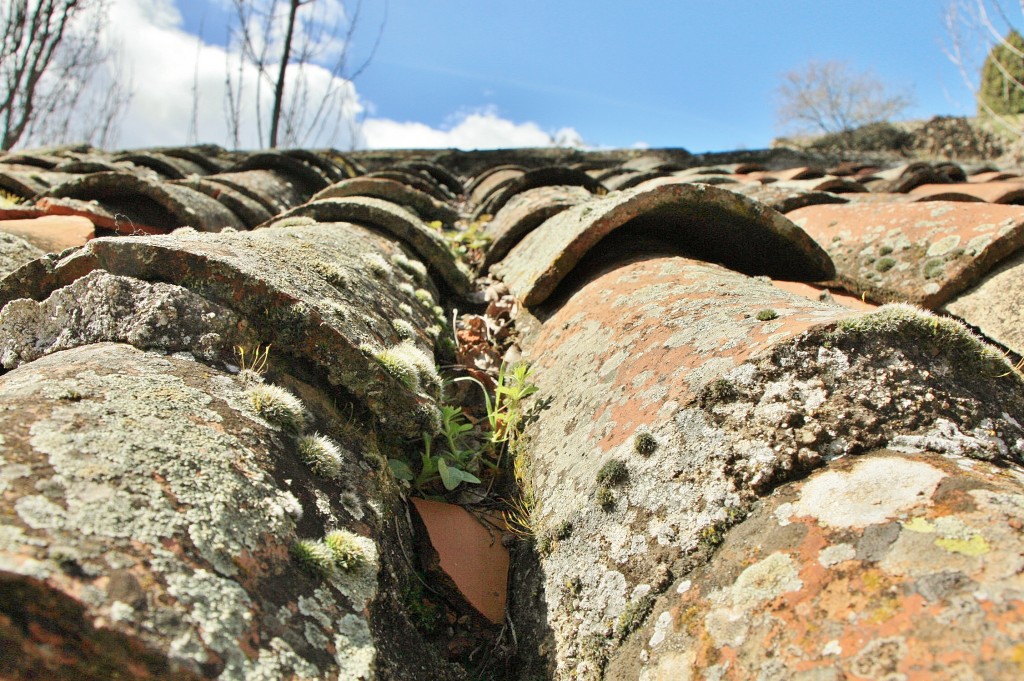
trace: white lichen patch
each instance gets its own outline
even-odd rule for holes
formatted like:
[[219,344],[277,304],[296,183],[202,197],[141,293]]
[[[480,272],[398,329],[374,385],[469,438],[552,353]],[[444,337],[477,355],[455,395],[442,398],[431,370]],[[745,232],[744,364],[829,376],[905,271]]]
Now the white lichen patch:
[[854,559],[856,555],[855,547],[850,544],[844,543],[840,543],[825,547],[818,554],[818,563],[827,569],[845,561]]
[[365,620],[353,615],[346,615],[338,622],[335,637],[335,660],[339,668],[339,678],[357,681],[368,681],[374,677],[374,670],[376,655],[376,649],[373,644],[369,628]]
[[58,290],[41,303],[26,298],[13,301],[0,310],[0,366],[11,368],[58,351],[104,341],[123,342],[140,348],[167,351],[186,350],[204,359],[214,359],[235,341],[238,315],[180,286],[156,282],[146,282],[97,270]]
[[941,480],[946,476],[942,471],[925,463],[894,457],[877,457],[857,462],[848,473],[839,471],[826,471],[811,478],[801,489],[799,499],[793,503],[792,515],[799,517],[808,516],[827,526],[838,528],[853,528],[883,523],[928,502]]

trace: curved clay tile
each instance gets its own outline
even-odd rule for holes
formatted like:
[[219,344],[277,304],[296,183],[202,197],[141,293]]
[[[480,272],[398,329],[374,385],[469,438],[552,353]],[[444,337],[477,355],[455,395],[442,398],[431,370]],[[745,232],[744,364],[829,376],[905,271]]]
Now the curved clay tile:
[[231,153],[219,146],[210,144],[187,147],[171,147],[158,149],[166,156],[187,161],[203,169],[205,174],[212,174],[226,171],[239,160]]
[[67,159],[63,157],[32,153],[16,153],[4,155],[0,159],[0,164],[4,164],[21,165],[48,170],[52,169]]
[[291,149],[281,152],[290,157],[295,158],[312,167],[316,168],[329,183],[337,182],[351,176],[346,165],[333,156],[300,149]]
[[70,216],[46,215],[30,219],[12,219],[0,220],[0,231],[19,236],[44,252],[59,253],[67,249],[83,246],[89,240],[95,237],[95,228],[92,222],[84,217]]
[[4,231],[0,223],[0,282],[9,274],[15,271],[45,254],[45,251],[32,244],[21,236]]
[[0,166],[0,189],[24,198],[32,198],[66,182],[76,179],[77,176],[70,173],[34,169],[28,166]]
[[1007,258],[990,271],[975,285],[946,302],[942,309],[959,318],[972,327],[977,329],[988,338],[1024,358],[1024,250]]
[[819,191],[810,191],[791,187],[786,184],[744,184],[729,186],[729,190],[749,197],[783,214],[802,207],[810,205],[836,203],[846,203],[848,199],[835,194]]
[[407,185],[430,196],[439,201],[445,201],[454,198],[451,193],[429,175],[425,173],[408,169],[388,168],[367,173],[364,177],[387,179]]
[[825,176],[820,178],[797,180],[783,180],[773,183],[785,188],[801,189],[809,191],[828,192],[835,194],[865,193],[869,190],[860,182],[847,178]]
[[190,226],[201,231],[218,231],[226,227],[243,230],[246,226],[232,211],[204,194],[185,187],[126,172],[113,172],[78,176],[42,194],[40,198],[65,199],[93,202],[112,216],[122,216],[124,222],[168,231],[183,226]]
[[174,157],[153,151],[122,154],[113,158],[113,162],[130,162],[136,166],[153,170],[163,179],[173,180],[184,179],[193,176],[200,176],[208,174],[206,168],[187,159]]
[[320,152],[325,155],[334,163],[342,168],[346,177],[356,177],[366,174],[366,168],[357,160],[351,156],[332,148]]
[[839,280],[845,288],[876,302],[903,301],[933,309],[976,282],[997,262],[1024,245],[1024,207],[986,204],[935,201],[922,203],[821,205],[798,209],[787,215],[828,251],[835,264]]
[[305,202],[313,194],[307,194],[284,175],[272,170],[249,170],[241,172],[222,173],[205,177],[204,181],[225,186],[261,204],[272,215],[276,215],[292,207]]
[[272,218],[273,215],[264,204],[233,188],[227,184],[208,181],[204,178],[197,177],[175,182],[213,198],[230,210],[250,229]]
[[1021,177],[1018,173],[1007,172],[989,169],[976,173],[968,174],[967,181],[973,183],[982,183],[1003,181]]
[[377,229],[400,240],[417,253],[440,277],[442,282],[458,295],[466,295],[471,287],[469,275],[460,267],[438,230],[433,229],[407,210],[391,202],[376,198],[352,196],[354,197],[322,199],[299,206],[275,218],[267,227],[297,218],[308,218],[324,224],[350,222]]
[[738,270],[781,278],[814,280],[830,277],[833,269],[826,254],[801,230],[780,214],[746,197],[716,187],[679,182],[650,188],[639,188],[616,193],[576,206],[549,219],[519,242],[501,262],[491,269],[505,281],[512,293],[529,307],[545,300],[583,257],[605,237],[618,230],[627,230],[632,236],[657,239],[672,250],[710,261],[723,262]]
[[486,271],[492,264],[499,261],[527,234],[549,218],[573,206],[586,202],[593,198],[593,194],[582,187],[568,186],[547,186],[527,190],[514,196],[484,227],[484,234],[492,240],[483,259],[482,270]]
[[924,185],[917,187],[910,192],[911,195],[936,200],[945,192],[970,197],[965,200],[974,200],[1000,204],[1024,204],[1024,182],[1016,181],[995,181],[980,183],[959,183],[944,185]]
[[131,171],[132,165],[128,163],[114,163],[105,159],[95,158],[77,159],[65,161],[54,168],[55,171],[72,174],[86,174],[98,172],[121,171]]
[[316,192],[329,185],[330,181],[318,165],[311,164],[302,159],[284,152],[261,152],[247,157],[231,169],[230,173],[238,173],[249,170],[266,170],[274,172],[287,179],[295,188],[305,201]]
[[657,171],[672,172],[684,170],[685,166],[675,161],[671,161],[656,155],[644,155],[642,156],[625,161],[621,164],[623,168],[633,171],[645,172],[659,170]]
[[471,205],[479,205],[490,192],[503,183],[515,178],[519,177],[527,172],[526,167],[515,165],[499,165],[487,169],[476,176],[466,185],[466,194]]
[[358,177],[340,181],[315,194],[310,200],[315,201],[331,198],[340,198],[354,196],[376,197],[407,207],[413,211],[425,221],[438,220],[450,227],[459,217],[458,213],[452,208],[429,195],[404,183],[379,177]]
[[[3,570],[0,575],[5,621],[5,650],[4,677],[12,679],[51,678],[198,679],[315,678],[319,679],[422,678],[423,667],[443,681],[459,678],[412,626],[393,625],[406,619],[403,602],[390,596],[392,579],[414,579],[405,563],[392,561],[410,541],[407,532],[380,517],[381,510],[402,507],[397,489],[380,476],[377,436],[360,427],[338,428],[350,416],[329,407],[331,399],[304,388],[298,405],[308,410],[309,432],[290,432],[252,409],[253,384],[234,374],[177,356],[143,352],[126,345],[107,343],[73,349],[36,361],[0,377],[0,429],[4,433],[4,461],[17,460],[18,472],[0,494]],[[349,563],[335,571],[296,559],[300,539],[320,547],[333,530],[340,530]],[[296,443],[320,429],[311,441],[334,449],[341,477],[333,480],[298,460]]]
[[478,216],[483,214],[496,215],[506,203],[518,193],[531,189],[544,186],[579,186],[594,194],[602,194],[607,192],[606,187],[582,171],[560,166],[550,166],[531,170],[497,187],[485,197],[475,211]]
[[[633,188],[649,180],[661,177],[669,177],[673,175],[669,172],[657,170],[650,171],[631,171],[621,174],[615,176],[603,181],[604,186],[611,191],[615,191]],[[701,181],[699,180],[690,180],[693,181]]]
[[[995,511],[1024,519],[1021,508],[1008,503],[1024,490],[1017,466],[1024,458],[1024,385],[1018,376],[998,378],[1010,365],[956,324],[898,305],[865,315],[791,295],[762,280],[691,259],[664,256],[637,258],[594,275],[522,340],[544,406],[523,439],[536,506],[535,532],[547,541],[537,573],[557,666],[596,678],[639,678],[644,660],[668,679],[697,678],[724,657],[751,679],[771,655],[784,655],[788,669],[829,666],[834,659],[855,660],[896,637],[907,641],[906,662],[929,664],[929,632],[944,631],[935,645],[954,646],[970,667],[988,656],[988,640],[970,635],[978,627],[995,637],[997,651],[1013,644],[1005,621],[1022,622],[1020,610],[1010,608],[1019,580],[1014,565],[1024,540],[1013,524],[984,518]],[[959,599],[927,609],[921,594],[935,582],[972,603],[973,618],[958,618]],[[943,573],[961,570],[971,577],[943,583]],[[817,469],[819,479],[784,485]],[[783,653],[764,643],[777,638],[787,641]],[[946,455],[953,442],[963,443],[956,457]],[[874,453],[887,445],[900,450],[875,457]],[[996,489],[976,484],[1003,477]],[[990,593],[1001,605],[987,610]],[[751,525],[737,525],[751,511]]]
[[448,170],[439,164],[427,161],[411,161],[400,164],[395,167],[402,168],[406,167],[422,173],[425,173],[432,177],[436,182],[446,188],[455,197],[461,196],[465,192],[465,188],[461,180]]
[[816,167],[803,166],[780,170],[758,171],[748,173],[749,179],[756,179],[762,181],[783,181],[806,180],[816,179],[824,177],[825,173],[823,169]]
[[917,170],[903,172],[892,179],[883,179],[871,181],[862,180],[863,184],[872,192],[895,193],[906,193],[919,186],[926,184],[940,184],[949,182],[949,178],[930,167],[924,167]]
[[[396,346],[402,339],[394,321],[403,320],[415,330],[417,343],[432,346],[433,338],[426,330],[439,322],[421,298],[438,299],[432,283],[391,262],[412,259],[394,240],[355,224],[328,224],[215,234],[186,231],[152,237],[94,239],[79,251],[41,258],[0,281],[0,295],[7,320],[30,301],[9,302],[19,297],[41,302],[97,269],[147,282],[160,282],[186,288],[211,303],[232,311],[263,345],[272,344],[280,360],[310,365],[322,381],[365,405],[383,425],[397,433],[418,437],[432,418],[436,396],[425,389],[412,390],[385,370],[366,348]],[[4,349],[8,369],[32,358]],[[217,349],[230,359],[232,348],[228,341]],[[45,342],[33,341],[22,345],[34,349],[48,346]],[[18,333],[25,324],[13,324],[8,330]],[[118,314],[135,314],[134,305]]]
[[959,190],[965,185],[957,184],[926,184],[914,188],[907,195],[913,198],[916,202],[935,201],[972,202],[985,202],[982,198],[970,192]]
[[[749,181],[743,176],[735,176],[717,173],[707,174],[690,174],[682,175],[678,173],[674,173],[661,179],[657,177],[648,179],[634,186],[655,186],[659,184],[666,183],[670,184],[674,181],[684,180],[691,183],[697,183],[709,185],[749,185],[760,184],[753,181]],[[661,182],[664,178],[666,182]],[[673,178],[671,180],[665,178]]]

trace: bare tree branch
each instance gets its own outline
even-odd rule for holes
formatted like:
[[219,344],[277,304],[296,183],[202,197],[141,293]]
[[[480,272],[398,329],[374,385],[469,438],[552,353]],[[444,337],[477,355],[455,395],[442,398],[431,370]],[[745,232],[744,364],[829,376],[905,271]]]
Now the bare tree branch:
[[780,126],[794,127],[806,132],[815,131],[827,133],[846,132],[864,125],[888,120],[904,111],[912,102],[911,95],[891,93],[882,81],[870,72],[853,72],[846,63],[837,61],[812,61],[800,68],[785,74],[776,92],[778,103],[776,113]]

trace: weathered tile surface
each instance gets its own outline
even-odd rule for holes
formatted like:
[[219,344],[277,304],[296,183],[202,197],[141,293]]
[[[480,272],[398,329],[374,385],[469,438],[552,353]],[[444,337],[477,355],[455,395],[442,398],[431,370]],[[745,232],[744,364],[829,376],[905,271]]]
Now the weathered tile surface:
[[909,301],[932,310],[980,279],[995,263],[1024,245],[1024,207],[954,202],[927,202],[919,204],[858,204],[809,206],[786,214],[828,251],[836,266],[838,280],[853,293],[865,295],[874,302]]

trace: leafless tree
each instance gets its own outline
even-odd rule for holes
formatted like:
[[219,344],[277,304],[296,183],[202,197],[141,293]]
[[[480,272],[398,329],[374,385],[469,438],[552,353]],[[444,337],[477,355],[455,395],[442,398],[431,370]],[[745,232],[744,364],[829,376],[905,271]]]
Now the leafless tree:
[[[355,104],[352,83],[369,65],[380,42],[386,19],[386,10],[368,55],[353,69],[350,62],[352,42],[361,24],[363,2],[345,3],[340,0],[232,0],[234,11],[232,31],[233,55],[226,70],[226,112],[230,134],[236,147],[240,144],[243,125],[251,110],[260,142],[272,148],[279,146],[306,146],[312,141],[332,141],[337,135],[339,127],[352,119],[350,107]],[[255,73],[255,79],[246,78],[249,73]]]
[[19,143],[52,144],[79,141],[105,146],[111,143],[130,95],[128,86],[119,75],[116,51],[101,41],[106,0],[3,0],[0,6],[0,149],[9,150]]
[[871,71],[854,72],[847,63],[839,61],[811,61],[802,67],[784,74],[777,92],[777,118],[781,127],[792,128],[802,132],[842,133],[864,125],[890,120],[904,111],[912,102],[912,95],[894,93]]

